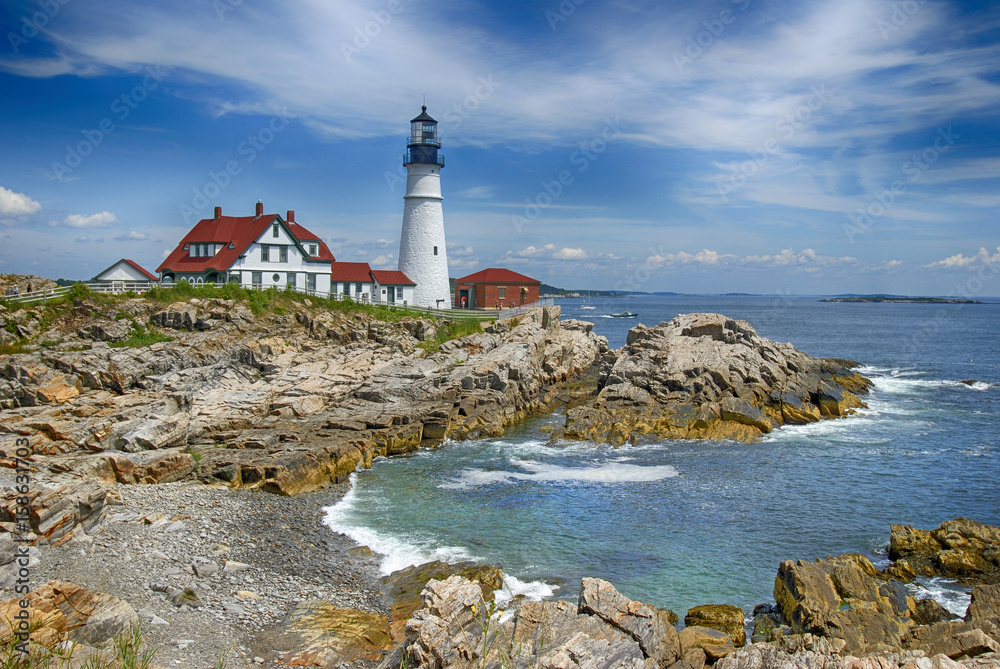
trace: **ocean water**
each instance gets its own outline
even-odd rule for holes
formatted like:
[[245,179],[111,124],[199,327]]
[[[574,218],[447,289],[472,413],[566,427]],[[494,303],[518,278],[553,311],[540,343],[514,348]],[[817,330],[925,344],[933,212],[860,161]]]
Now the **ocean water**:
[[[585,442],[551,442],[542,427],[563,421],[560,415],[543,416],[513,427],[503,438],[448,443],[437,449],[377,461],[372,469],[353,474],[354,489],[327,513],[326,524],[381,553],[383,572],[432,559],[473,559],[503,565],[511,592],[576,600],[582,575],[609,579],[627,596],[680,612],[702,603],[732,603],[749,611],[756,603],[771,602],[774,579],[780,561],[859,551],[884,564],[891,522],[931,528],[958,515],[1000,525],[1000,304],[962,305],[821,303],[815,298],[705,297],[650,296],[630,299],[626,308],[639,313],[638,321],[605,317],[624,308],[624,300],[595,298],[596,311],[579,311],[579,301],[561,300],[564,318],[589,319],[614,348],[623,345],[628,329],[639,322],[653,325],[685,312],[710,311],[749,321],[762,336],[789,342],[811,355],[854,359],[876,383],[867,408],[850,418],[779,429],[757,443],[659,440],[617,448]],[[960,614],[969,600],[961,587],[936,579],[913,586],[923,596],[932,595]]]

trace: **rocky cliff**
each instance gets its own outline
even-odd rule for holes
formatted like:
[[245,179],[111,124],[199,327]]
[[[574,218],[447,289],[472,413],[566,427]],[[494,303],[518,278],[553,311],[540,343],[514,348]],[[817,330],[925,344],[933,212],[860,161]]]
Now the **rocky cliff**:
[[857,364],[845,360],[813,358],[786,344],[760,337],[748,323],[716,314],[686,314],[654,327],[638,326],[630,331],[624,348],[603,354],[597,394],[592,400],[567,412],[566,428],[556,436],[572,439],[586,439],[618,445],[643,436],[677,438],[726,438],[750,441],[784,424],[799,424],[843,416],[864,405],[858,396],[868,392],[871,382],[851,369]]
[[[484,332],[447,342],[428,353],[420,342],[434,336],[438,323],[418,320],[379,322],[365,316],[338,314],[301,305],[299,312],[256,319],[244,305],[224,300],[192,300],[164,306],[138,299],[108,305],[81,303],[55,325],[20,311],[16,319],[49,345],[0,358],[0,432],[29,438],[34,461],[45,470],[126,483],[152,483],[195,477],[287,494],[313,490],[344,478],[360,464],[368,467],[373,457],[439,444],[443,439],[495,434],[549,402],[553,385],[584,373],[608,349],[605,340],[592,334],[588,324],[559,320],[559,308],[548,308],[486,327]],[[174,340],[140,347],[112,347],[152,325]]]

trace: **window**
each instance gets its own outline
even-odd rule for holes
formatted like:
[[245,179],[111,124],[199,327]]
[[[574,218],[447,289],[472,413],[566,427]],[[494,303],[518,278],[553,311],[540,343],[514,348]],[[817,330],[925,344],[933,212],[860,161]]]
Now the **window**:
[[272,276],[272,281],[274,284],[278,284],[280,282],[281,276],[280,274],[276,273],[275,272]]
[[272,227],[272,237],[274,238],[278,238],[279,236],[279,226],[276,222]]
[[355,285],[355,290],[356,294],[360,294],[362,293],[363,285],[361,282],[356,282]]
[[252,273],[252,283],[254,287],[260,288],[262,283],[262,272],[256,271]]
[[285,244],[279,247],[279,262],[284,263],[288,263],[288,248]]
[[435,246],[433,248],[433,255],[437,256],[438,254],[438,248],[439,247]]
[[317,286],[317,281],[316,276],[318,275],[312,274],[307,274],[307,290],[311,291],[315,291]]
[[498,298],[502,300],[505,299],[505,286],[502,286],[498,287]]
[[318,249],[317,245],[309,245],[309,255],[312,256],[316,256],[318,253]]
[[287,280],[287,287],[290,289],[295,289],[297,285],[297,274],[289,272],[286,276]]
[[401,287],[397,287],[396,290],[396,299],[403,299],[403,288]]
[[269,256],[270,256],[269,246],[261,244],[261,262],[269,262],[270,260]]

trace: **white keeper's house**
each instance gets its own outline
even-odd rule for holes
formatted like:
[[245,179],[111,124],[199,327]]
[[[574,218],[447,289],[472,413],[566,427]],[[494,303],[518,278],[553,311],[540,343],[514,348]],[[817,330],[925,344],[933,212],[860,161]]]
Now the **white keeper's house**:
[[157,269],[162,281],[187,281],[194,284],[232,282],[248,287],[268,288],[273,287],[284,288],[288,287],[328,294],[331,289],[331,270],[335,259],[325,242],[295,221],[294,211],[289,210],[284,220],[277,214],[264,214],[262,202],[257,201],[254,216],[223,216],[221,207],[215,207],[213,218],[200,220]]
[[332,292],[359,302],[383,304],[401,304],[413,305],[415,283],[399,270],[372,270],[367,262],[333,262],[331,271],[332,283]]

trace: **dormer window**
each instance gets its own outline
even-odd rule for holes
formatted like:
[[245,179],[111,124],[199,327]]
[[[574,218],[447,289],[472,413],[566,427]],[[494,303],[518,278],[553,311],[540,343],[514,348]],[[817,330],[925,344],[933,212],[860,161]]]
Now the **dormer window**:
[[276,222],[272,227],[272,237],[274,238],[278,238],[279,236],[279,226]]
[[318,253],[318,246],[313,244],[308,246],[309,254],[310,256],[315,257]]

